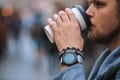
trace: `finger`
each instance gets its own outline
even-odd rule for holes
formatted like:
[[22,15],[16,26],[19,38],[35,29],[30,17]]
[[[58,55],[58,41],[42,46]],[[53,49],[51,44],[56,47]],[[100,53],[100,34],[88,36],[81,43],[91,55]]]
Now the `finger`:
[[62,23],[62,21],[59,15],[55,14],[54,13],[53,19],[57,25],[63,24]]
[[77,21],[77,20],[74,13],[73,12],[70,8],[66,8],[65,10],[69,17],[71,21]]
[[53,33],[56,29],[57,31],[57,26],[54,21],[50,18],[48,18],[48,24],[53,31]]
[[62,11],[61,11],[57,14],[59,14],[63,22],[68,22],[69,20],[69,18],[66,12]]

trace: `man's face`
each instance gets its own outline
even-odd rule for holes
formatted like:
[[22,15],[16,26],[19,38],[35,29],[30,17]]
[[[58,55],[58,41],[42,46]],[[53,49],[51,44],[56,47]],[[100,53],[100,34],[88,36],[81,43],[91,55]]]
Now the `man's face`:
[[88,38],[93,41],[101,43],[105,43],[104,44],[108,42],[112,37],[113,39],[113,35],[114,37],[119,26],[118,25],[118,20],[116,6],[116,1],[114,0],[89,0],[89,3],[90,5],[86,12],[89,16],[91,21],[92,25],[90,28],[88,35]]

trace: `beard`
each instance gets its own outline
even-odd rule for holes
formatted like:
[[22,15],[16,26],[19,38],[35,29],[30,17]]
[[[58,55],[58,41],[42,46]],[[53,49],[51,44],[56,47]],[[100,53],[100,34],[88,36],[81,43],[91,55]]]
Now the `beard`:
[[91,34],[92,30],[90,28],[88,34],[88,39],[94,42],[102,44],[107,44],[111,42],[111,40],[112,42],[115,37],[120,37],[120,35],[118,35],[120,32],[120,22],[115,26],[113,27],[117,27],[116,28],[107,34],[103,35],[102,36],[99,32],[97,35],[98,36],[95,36]]

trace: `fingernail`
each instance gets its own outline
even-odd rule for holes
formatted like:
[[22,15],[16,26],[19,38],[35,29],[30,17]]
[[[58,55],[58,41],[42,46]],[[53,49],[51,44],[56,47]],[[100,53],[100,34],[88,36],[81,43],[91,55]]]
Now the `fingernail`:
[[70,11],[72,9],[69,8],[65,8],[66,11]]
[[61,10],[60,12],[59,10],[59,14],[64,14],[65,12]]

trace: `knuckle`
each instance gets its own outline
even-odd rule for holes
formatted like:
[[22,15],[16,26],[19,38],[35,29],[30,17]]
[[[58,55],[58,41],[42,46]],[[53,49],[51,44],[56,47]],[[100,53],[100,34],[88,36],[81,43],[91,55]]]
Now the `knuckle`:
[[59,17],[55,17],[54,20],[57,21],[59,20]]
[[71,11],[67,13],[70,15],[74,15],[75,14]]
[[60,19],[60,17],[56,14],[54,14],[53,19],[56,20]]
[[73,11],[69,8],[66,8],[65,11],[70,15],[74,15]]
[[52,22],[48,24],[51,26],[55,26],[55,22]]
[[51,23],[51,26],[54,26],[54,23]]

